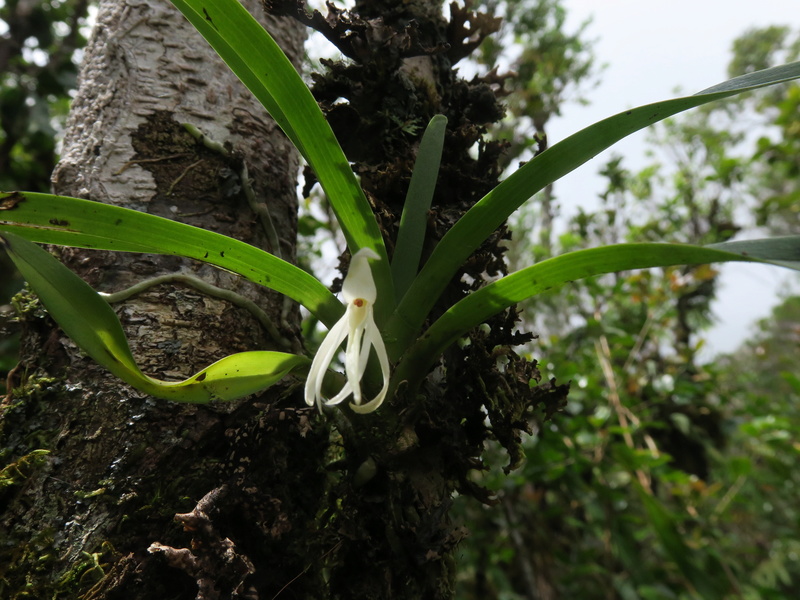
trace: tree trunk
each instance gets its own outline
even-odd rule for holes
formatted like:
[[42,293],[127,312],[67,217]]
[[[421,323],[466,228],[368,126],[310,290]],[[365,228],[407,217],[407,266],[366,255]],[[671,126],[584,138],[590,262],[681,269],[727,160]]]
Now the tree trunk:
[[[302,542],[304,523],[313,521],[321,475],[316,472],[327,433],[310,429],[307,410],[293,387],[275,388],[257,399],[207,406],[181,405],[150,398],[122,384],[76,350],[30,298],[21,316],[25,331],[15,388],[2,407],[0,494],[0,598],[211,598],[270,597],[308,566]],[[73,104],[62,159],[53,176],[54,191],[165,216],[238,238],[292,260],[295,242],[297,154],[263,109],[172,5],[164,0],[101,1],[97,24],[82,65],[79,92]],[[98,290],[111,292],[164,273],[190,274],[254,300],[266,311],[280,334],[276,341],[249,312],[180,284],[162,284],[115,306],[144,372],[165,379],[183,378],[233,351],[298,347],[298,310],[278,297],[225,272],[173,257],[62,250],[61,258]],[[266,17],[254,1],[250,7],[298,64],[302,55],[303,29],[291,20]],[[313,573],[292,584],[301,596],[315,597],[320,576]],[[255,196],[267,210],[251,207],[243,192],[242,166],[247,166]],[[213,150],[187,133],[182,124],[190,123],[227,150]],[[175,513],[191,513],[180,521]]]

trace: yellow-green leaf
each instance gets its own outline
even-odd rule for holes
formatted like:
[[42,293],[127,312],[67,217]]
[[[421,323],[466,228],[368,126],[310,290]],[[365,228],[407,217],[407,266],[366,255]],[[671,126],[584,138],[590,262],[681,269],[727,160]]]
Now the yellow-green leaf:
[[179,402],[205,403],[214,400],[233,400],[269,387],[290,372],[309,368],[309,360],[305,357],[280,352],[256,351],[235,354],[219,360],[188,379],[178,382],[167,382],[144,375],[136,363],[118,318],[108,303],[84,281],[39,246],[13,234],[7,232],[0,234],[0,241],[23,276],[34,290],[49,313],[62,329],[83,351],[122,380],[139,390],[154,396]]

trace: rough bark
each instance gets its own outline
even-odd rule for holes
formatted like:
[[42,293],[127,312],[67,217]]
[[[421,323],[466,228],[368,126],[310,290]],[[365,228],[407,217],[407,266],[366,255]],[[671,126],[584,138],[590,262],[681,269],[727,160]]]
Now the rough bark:
[[[0,476],[0,598],[217,598],[271,596],[306,567],[306,548],[293,548],[316,508],[317,465],[322,447],[313,441],[328,434],[309,430],[306,412],[289,385],[256,399],[211,406],[187,406],[151,399],[125,386],[81,355],[28,296],[20,314],[25,329],[21,364],[0,420],[3,466]],[[133,208],[224,233],[293,259],[295,237],[297,156],[272,121],[174,7],[162,0],[101,1],[97,25],[82,65],[80,87],[71,112],[62,159],[52,178],[55,192]],[[184,377],[231,352],[277,347],[250,313],[181,285],[161,285],[116,306],[144,372],[166,379]],[[61,258],[100,291],[114,291],[163,273],[190,273],[255,300],[268,312],[285,340],[297,347],[298,309],[225,272],[172,257],[61,250]],[[300,60],[304,31],[292,21],[265,16],[254,1],[249,3],[293,58]],[[278,248],[265,232],[265,223],[243,197],[240,173],[246,163],[257,198],[266,205],[280,237]],[[190,123],[227,148],[228,155],[210,149],[185,132],[182,123]],[[284,493],[304,471],[295,464],[307,460],[313,474],[291,493]],[[313,594],[316,576],[294,585]]]

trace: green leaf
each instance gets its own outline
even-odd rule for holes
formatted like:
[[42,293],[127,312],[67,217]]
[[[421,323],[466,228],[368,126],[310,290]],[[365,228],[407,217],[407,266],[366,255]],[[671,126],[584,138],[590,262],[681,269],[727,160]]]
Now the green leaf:
[[430,310],[456,272],[481,243],[519,207],[540,190],[572,171],[624,137],[677,113],[756,88],[792,80],[800,77],[800,61],[734,78],[695,95],[652,104],[626,111],[592,125],[554,145],[531,160],[490,192],[468,211],[442,239],[403,299],[385,330],[387,337],[392,340],[391,356],[407,347],[420,328]]
[[685,543],[673,517],[657,499],[637,484],[636,487],[650,522],[661,546],[668,558],[672,560],[685,578],[702,598],[709,600],[725,597],[725,589],[730,585],[725,581],[723,567],[715,560],[709,560],[714,564],[706,566],[714,568],[703,568],[703,562],[698,552],[692,549]]
[[313,169],[329,200],[352,253],[363,247],[371,247],[383,259],[373,264],[376,283],[382,301],[375,310],[386,317],[394,308],[394,295],[388,259],[380,231],[370,206],[340,146],[311,93],[289,60],[274,40],[237,0],[171,0],[174,4],[195,27],[245,85],[263,105]]
[[427,218],[437,182],[447,122],[447,118],[442,115],[436,115],[431,119],[421,140],[402,214],[391,267],[394,283],[396,297],[399,302],[417,274],[427,227]]
[[800,251],[800,235],[792,237],[753,241],[747,246],[751,252],[746,255],[717,248],[677,244],[665,244],[647,243],[614,245],[576,251],[548,259],[504,277],[472,293],[458,302],[443,314],[405,354],[395,370],[395,382],[406,380],[413,382],[425,375],[438,356],[453,342],[472,328],[505,309],[532,296],[555,289],[569,282],[592,276],[634,269],[733,261],[758,262],[787,266],[790,262],[785,259]]
[[19,270],[39,297],[48,312],[70,338],[92,358],[122,380],[139,390],[153,396],[179,402],[205,403],[214,400],[233,400],[266,388],[294,370],[307,369],[310,361],[306,357],[278,352],[260,351],[239,353],[223,358],[182,382],[167,382],[144,375],[135,362],[119,320],[113,310],[97,292],[55,258],[35,244],[10,233],[5,233],[0,236],[0,241]]
[[294,299],[330,326],[344,314],[342,305],[323,284],[306,272],[264,251],[232,238],[160,217],[123,208],[86,200],[48,194],[14,192],[0,194],[0,232],[7,231],[34,242],[103,250],[179,255],[205,262],[233,272]]
[[709,245],[705,247],[736,253],[744,257],[756,257],[767,262],[800,271],[800,236],[784,236],[764,239],[733,241]]

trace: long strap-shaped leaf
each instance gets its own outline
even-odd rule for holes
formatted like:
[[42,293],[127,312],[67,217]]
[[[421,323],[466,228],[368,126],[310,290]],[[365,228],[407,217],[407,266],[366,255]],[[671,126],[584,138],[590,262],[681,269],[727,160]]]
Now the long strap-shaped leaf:
[[237,0],[171,0],[174,4],[195,27],[245,85],[263,105],[312,167],[326,193],[352,253],[363,247],[371,247],[382,259],[372,265],[381,300],[375,310],[387,317],[394,305],[394,296],[387,254],[376,220],[363,192],[331,129],[305,83],[281,49],[269,34],[244,8]]
[[800,78],[800,61],[734,78],[695,95],[652,104],[623,112],[592,125],[556,144],[531,160],[489,193],[467,212],[442,239],[398,307],[385,332],[389,345],[390,355],[396,355],[407,347],[421,326],[429,311],[458,269],[486,238],[518,208],[540,190],[567,174],[616,142],[633,133],[679,112],[750,90]]
[[0,194],[0,233],[7,231],[34,242],[103,250],[179,255],[206,262],[225,269],[293,298],[331,327],[343,314],[343,306],[323,284],[306,272],[264,251],[229,237],[153,215],[101,203],[50,194],[14,192]]
[[750,256],[773,264],[786,267],[795,270],[800,270],[800,236],[783,236],[773,238],[746,240],[732,241],[707,245],[706,247],[736,253],[746,257]]
[[269,387],[293,370],[307,369],[310,361],[305,357],[286,353],[266,351],[254,351],[235,354],[220,360],[182,382],[165,382],[143,374],[134,360],[119,320],[111,307],[88,284],[36,244],[9,233],[2,233],[0,241],[23,276],[37,294],[49,313],[71,339],[92,358],[128,384],[152,396],[179,402],[205,403],[214,400],[233,400]]
[[414,381],[423,376],[446,347],[475,326],[510,306],[541,293],[558,288],[566,283],[592,276],[633,269],[734,261],[769,263],[800,270],[800,236],[717,244],[713,247],[654,243],[622,244],[576,251],[548,259],[504,277],[472,293],[447,310],[404,355],[395,372],[394,381],[398,383],[404,380]]
[[412,283],[418,271],[427,226],[428,212],[430,208],[438,177],[444,141],[447,119],[444,115],[436,115],[430,121],[421,140],[402,214],[391,266],[394,282],[396,296],[399,301]]

